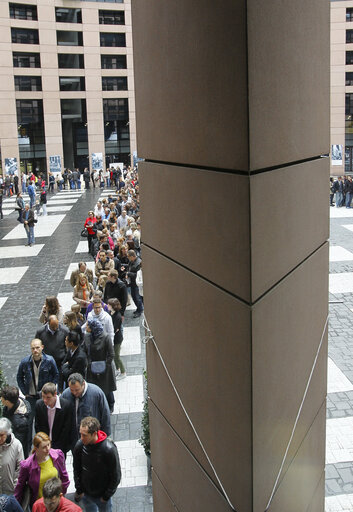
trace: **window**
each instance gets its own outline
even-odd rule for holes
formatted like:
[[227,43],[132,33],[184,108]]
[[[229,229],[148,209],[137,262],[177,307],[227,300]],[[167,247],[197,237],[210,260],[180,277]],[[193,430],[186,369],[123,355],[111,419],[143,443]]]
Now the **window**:
[[128,109],[128,98],[118,98],[116,99],[103,99],[103,105],[104,121],[113,120],[129,120]]
[[41,91],[42,89],[42,85],[41,76],[14,76],[15,88],[16,91]]
[[67,8],[60,7],[56,7],[55,10],[56,18],[56,22],[75,23],[82,23],[82,16],[81,9]]
[[17,119],[18,127],[18,134],[19,154],[21,159],[45,158],[45,138],[43,112],[43,104],[42,100],[16,100]]
[[346,30],[346,43],[353,43],[353,30],[349,29],[350,30]]
[[353,8],[346,8],[346,21],[348,22],[353,21]]
[[126,69],[127,67],[126,55],[101,55],[101,68],[104,69]]
[[353,72],[346,72],[346,79],[345,84],[346,86],[350,86],[353,85]]
[[12,43],[29,44],[39,44],[39,39],[38,30],[36,29],[14,28],[11,28],[11,35]]
[[83,39],[82,32],[70,31],[57,31],[57,45],[66,46],[82,46],[83,44]]
[[115,11],[103,10],[99,10],[99,24],[121,25],[125,25],[125,12],[123,11]]
[[103,114],[104,126],[105,148],[106,157],[107,161],[128,162],[130,151],[129,117],[128,108],[128,99],[124,98],[115,99],[103,99]]
[[38,53],[15,52],[13,52],[13,53],[13,66],[16,67],[39,68],[40,68],[40,54]]
[[37,14],[37,7],[34,5],[19,4],[15,3],[9,3],[10,18],[14,19],[29,20],[36,20],[38,19]]
[[127,77],[102,77],[102,89],[103,91],[120,90],[127,90]]
[[353,64],[353,51],[346,51],[346,65]]
[[353,93],[346,93],[345,96],[345,112],[346,116],[352,116],[353,114]]
[[74,54],[68,53],[70,54],[58,54],[58,67],[62,69],[65,68],[65,69],[69,68],[74,69],[83,69],[84,67],[84,58],[83,54]]
[[59,77],[60,92],[61,91],[85,91],[85,77]]
[[100,33],[100,46],[103,47],[124,47],[126,46],[125,33]]

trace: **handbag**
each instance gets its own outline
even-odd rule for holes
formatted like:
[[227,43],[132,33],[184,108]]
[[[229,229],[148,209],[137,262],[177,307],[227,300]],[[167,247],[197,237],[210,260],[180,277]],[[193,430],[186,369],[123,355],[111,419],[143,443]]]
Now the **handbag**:
[[98,375],[104,373],[106,370],[106,361],[92,361],[91,364],[91,373],[95,375]]
[[88,236],[88,232],[86,228],[84,228],[81,232],[81,236],[85,238],[89,237]]
[[91,373],[94,375],[99,375],[105,372],[106,370],[106,361],[91,361],[90,358],[91,360],[90,354],[91,352],[90,341],[87,345],[87,351],[90,362]]

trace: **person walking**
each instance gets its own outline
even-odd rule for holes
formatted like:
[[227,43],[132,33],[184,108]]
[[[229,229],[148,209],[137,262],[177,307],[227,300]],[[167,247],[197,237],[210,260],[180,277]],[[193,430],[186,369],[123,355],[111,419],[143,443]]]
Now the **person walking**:
[[0,462],[1,460],[0,469],[0,494],[13,494],[17,483],[20,469],[20,463],[23,459],[23,451],[21,443],[13,434],[10,421],[6,418],[0,418]]
[[75,496],[75,501],[79,502],[81,498],[86,512],[111,512],[112,508],[112,498],[121,480],[121,470],[119,456],[115,443],[108,438],[106,433],[100,429],[100,422],[95,418],[90,416],[83,419],[80,424],[80,439],[76,444],[73,451],[73,458],[74,478],[76,491]]
[[43,216],[46,216],[47,214],[47,198],[45,188],[43,188],[40,195],[40,204],[42,208],[43,212]]
[[3,212],[2,208],[3,200],[3,189],[0,189],[0,218],[3,219]]
[[33,209],[31,209],[29,204],[28,203],[25,206],[25,208],[22,212],[22,222],[23,222],[27,237],[27,242],[26,246],[31,246],[35,244],[34,230],[34,226],[35,222],[34,213]]

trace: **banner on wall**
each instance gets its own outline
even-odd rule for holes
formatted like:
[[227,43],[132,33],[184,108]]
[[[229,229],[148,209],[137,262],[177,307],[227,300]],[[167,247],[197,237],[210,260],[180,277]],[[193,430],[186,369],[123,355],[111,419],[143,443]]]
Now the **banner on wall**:
[[5,174],[10,175],[17,175],[18,173],[18,171],[17,158],[5,158]]
[[92,166],[92,170],[103,170],[103,154],[101,153],[93,153],[91,154]]
[[59,155],[52,155],[54,156],[49,156],[49,168],[50,172],[55,173],[61,172],[61,156]]
[[343,147],[342,145],[332,145],[331,148],[331,157],[332,165],[341,166],[343,163],[342,159]]

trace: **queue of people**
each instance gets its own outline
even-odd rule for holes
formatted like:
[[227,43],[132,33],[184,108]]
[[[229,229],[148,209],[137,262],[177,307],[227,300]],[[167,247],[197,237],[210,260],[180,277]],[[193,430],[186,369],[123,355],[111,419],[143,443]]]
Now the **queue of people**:
[[[94,272],[84,262],[80,262],[70,276],[70,282],[73,289],[71,309],[66,312],[55,296],[46,296],[38,318],[39,326],[30,343],[29,354],[20,361],[16,377],[16,385],[4,386],[0,393],[4,414],[0,421],[0,494],[6,495],[3,501],[11,512],[28,508],[36,512],[79,511],[81,502],[86,512],[111,512],[111,499],[121,479],[120,461],[116,446],[109,438],[111,431],[111,415],[114,410],[114,395],[117,380],[126,378],[126,369],[120,355],[124,334],[124,321],[127,306],[132,299],[135,305],[134,318],[139,318],[143,312],[142,272],[141,267],[138,175],[136,170],[130,171],[124,177],[124,186],[119,188],[119,194],[110,196],[95,205],[84,222],[87,233],[89,252],[94,261]],[[23,211],[21,215],[28,237],[28,246],[34,243],[34,212],[30,205],[22,206],[20,191],[18,203]],[[70,483],[65,458],[71,449],[73,456],[74,478],[77,505],[64,497]]]

